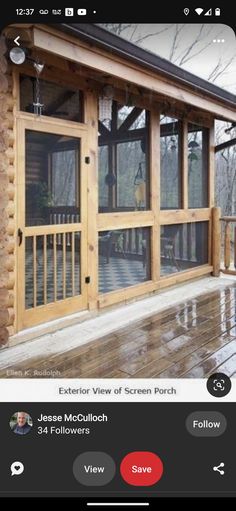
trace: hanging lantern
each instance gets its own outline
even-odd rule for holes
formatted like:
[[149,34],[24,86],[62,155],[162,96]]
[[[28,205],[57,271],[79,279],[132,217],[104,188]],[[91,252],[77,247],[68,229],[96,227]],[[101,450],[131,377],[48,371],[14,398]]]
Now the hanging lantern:
[[170,140],[171,142],[170,148],[172,152],[176,151],[177,147],[176,138],[176,120],[174,117],[172,120],[172,135]]
[[19,65],[23,64],[25,62],[26,56],[25,52],[23,48],[22,48],[15,47],[11,49],[9,55],[11,60],[14,64]]
[[191,140],[188,145],[189,151],[189,153],[188,158],[190,162],[193,162],[198,160],[198,156],[195,151],[196,151],[196,149],[200,147],[198,143],[194,140]]
[[104,86],[102,91],[102,95],[99,99],[99,119],[104,125],[107,129],[111,129],[112,111],[112,106],[114,94],[114,90],[112,85],[108,85]]
[[36,73],[36,74],[35,95],[33,105],[34,113],[39,116],[42,115],[43,111],[44,105],[45,104],[41,103],[40,96],[41,96],[40,89],[40,84],[39,77],[44,68],[44,64],[43,64],[38,61],[36,62],[34,62],[33,66],[34,66]]
[[199,146],[199,144],[194,140],[193,140],[189,142],[188,147],[190,150],[194,150],[198,148]]
[[145,174],[143,170],[142,165],[145,165],[145,162],[139,162],[138,169],[134,179],[134,187],[135,205],[136,209],[140,209],[145,205],[146,195],[146,191]]

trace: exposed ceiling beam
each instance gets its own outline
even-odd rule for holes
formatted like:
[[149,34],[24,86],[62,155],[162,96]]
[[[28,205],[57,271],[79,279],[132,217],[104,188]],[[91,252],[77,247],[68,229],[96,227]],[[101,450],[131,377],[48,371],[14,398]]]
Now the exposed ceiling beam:
[[119,128],[119,132],[123,132],[129,130],[132,125],[137,119],[140,115],[142,111],[143,110],[137,107],[134,107],[130,113],[127,117],[123,122]]
[[141,66],[135,65],[126,59],[122,59],[113,54],[103,51],[99,48],[83,44],[77,39],[67,40],[57,31],[52,31],[51,26],[49,34],[46,27],[39,25],[33,29],[33,41],[35,48],[42,50],[77,63],[81,66],[85,66],[91,69],[95,69],[101,73],[111,75],[114,77],[122,78],[126,83],[131,83],[145,88],[151,90],[153,94],[157,93],[166,97],[170,97],[174,101],[179,101],[214,115],[215,118],[224,119],[229,121],[236,122],[236,112],[235,105],[229,105],[226,101],[210,98],[207,94],[199,93],[192,87],[181,87],[169,78],[168,80],[160,75],[149,70],[144,70]]
[[[168,136],[177,135],[179,132],[179,126],[178,121],[182,122],[181,121],[181,119],[175,121],[177,122],[173,122],[160,124],[160,133],[161,137],[164,136]],[[203,130],[202,129],[201,126],[193,124],[194,123],[188,123],[188,133],[190,133]]]
[[103,123],[99,120],[98,123],[98,127],[99,133],[102,135],[100,136],[111,137],[111,132],[105,127]]
[[216,153],[223,150],[224,149],[229,148],[227,147],[231,147],[235,145],[236,145],[236,138],[229,140],[228,141],[223,143],[216,146],[215,147],[215,151]]
[[115,135],[111,137],[111,134],[108,139],[106,136],[102,136],[102,134],[99,138],[99,146],[104,145],[106,145],[110,143],[127,143],[133,141],[138,141],[145,137],[146,133],[146,129],[145,128],[141,128],[141,129],[127,131],[123,133],[124,132],[121,132],[117,131]]

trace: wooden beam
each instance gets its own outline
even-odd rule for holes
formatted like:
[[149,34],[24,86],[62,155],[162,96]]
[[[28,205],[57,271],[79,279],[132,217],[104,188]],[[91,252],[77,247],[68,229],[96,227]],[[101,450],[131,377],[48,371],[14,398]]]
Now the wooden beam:
[[203,276],[203,275],[210,274],[213,269],[213,267],[209,265],[203,265],[198,267],[190,269],[167,276],[161,278],[159,282],[153,282],[149,281],[133,286],[120,290],[100,295],[98,301],[100,309],[101,308],[112,305],[116,303],[123,302],[127,302],[132,299],[159,290],[163,288]]
[[230,222],[236,222],[236,216],[224,216],[220,218],[221,221]]
[[36,308],[28,309],[26,310],[23,318],[22,319],[22,329],[27,328],[44,323],[46,318],[46,321],[55,320],[55,319],[65,317],[66,315],[70,315],[86,308],[83,303],[82,296],[78,295],[79,296],[67,298],[64,300],[49,303],[45,306],[42,305]]
[[109,140],[111,137],[111,132],[105,127],[103,123],[99,120],[98,123],[98,129],[101,137],[107,137]]
[[150,281],[146,281],[146,282],[125,288],[107,293],[99,295],[98,304],[99,304],[99,308],[103,308],[121,302],[125,303],[127,301],[132,299],[152,292],[159,287],[159,285]]
[[[179,119],[175,122],[160,124],[160,137],[177,135],[179,132]],[[202,126],[200,126],[196,124],[190,123],[188,126],[188,133],[189,133],[202,130]]]
[[33,42],[35,47],[65,58],[106,74],[121,78],[127,82],[133,83],[146,89],[181,102],[186,103],[196,108],[202,109],[214,115],[215,117],[231,121],[236,121],[236,111],[228,107],[224,106],[223,102],[214,101],[209,98],[205,98],[203,94],[197,92],[191,87],[181,87],[169,79],[164,78],[159,75],[134,64],[128,61],[93,46],[92,48],[88,45],[82,44],[80,40],[63,35],[60,33],[48,33],[44,27],[39,28],[38,26],[33,29]]
[[100,136],[99,139],[99,145],[106,145],[110,142],[115,143],[119,143],[133,141],[140,140],[144,137],[146,133],[146,129],[144,128],[139,128],[141,129],[137,129],[124,132],[117,131],[114,133],[109,132],[109,135]]
[[110,230],[117,229],[126,229],[130,228],[152,226],[154,222],[154,217],[152,211],[132,211],[134,212],[122,213],[121,212],[115,213],[103,213],[97,215],[97,219],[98,231]]
[[192,279],[203,276],[203,275],[210,274],[214,268],[210,265],[206,264],[207,265],[202,265],[195,268],[193,268],[167,276],[165,276],[161,277],[159,285],[159,289],[163,288],[183,282],[186,282]]
[[25,237],[38,236],[49,235],[49,234],[53,235],[55,233],[61,234],[66,233],[78,232],[82,230],[82,224],[80,223],[73,223],[75,224],[70,223],[64,224],[39,226],[35,226],[29,227],[26,228]]
[[132,125],[137,119],[140,115],[142,111],[143,110],[137,107],[134,107],[133,109],[121,125],[119,129],[119,132],[124,132],[129,130]]
[[[43,61],[45,65],[41,78],[64,86],[73,87],[76,89],[97,91],[100,95],[104,82],[104,78],[102,74],[97,71],[75,64],[72,62],[45,51],[35,50],[35,55]],[[188,118],[189,122],[194,123],[199,126],[210,127],[212,116],[207,113],[193,107],[191,108],[185,104],[170,98],[163,97],[156,93],[152,94],[147,90],[142,90],[142,94],[140,94],[140,87],[130,83],[129,88],[135,105],[142,109],[150,110],[153,106],[161,111],[167,111],[170,117],[180,118]],[[124,79],[110,76],[106,78],[106,82],[110,84],[114,87],[114,99],[123,105],[127,102],[127,86]],[[21,73],[31,76],[35,76],[33,68],[26,63],[20,66]]]
[[225,274],[232,275],[236,276],[236,270],[233,270],[221,269],[221,272]]
[[231,147],[235,145],[236,145],[236,138],[232,138],[234,139],[229,140],[226,142],[220,144],[216,146],[215,147],[215,153],[216,153],[223,150],[224,149],[229,148],[227,147]]
[[[78,133],[78,130],[82,132],[87,132],[87,128],[85,123],[80,123],[69,120],[62,119],[56,118],[57,119],[47,116],[40,116],[36,119],[35,115],[27,112],[16,112],[15,116],[18,119],[23,120],[27,123],[28,122],[32,131],[43,131],[46,133],[58,134],[62,134],[64,136],[72,136],[76,138]],[[48,127],[43,130],[40,128],[41,124]],[[64,133],[65,129],[68,130],[66,134]],[[9,153],[10,158],[11,160],[11,153]],[[32,124],[32,120],[36,121]],[[55,121],[56,123],[56,130],[55,127]],[[74,133],[71,135],[72,131]]]
[[206,157],[208,161],[208,203],[209,207],[214,207],[215,203],[215,154],[214,150],[215,136],[214,123],[212,123],[212,125],[207,135],[208,139],[207,149],[206,150],[207,152]]
[[209,221],[211,217],[211,208],[202,208],[198,209],[180,210],[161,210],[160,215],[160,225],[167,225],[183,223],[194,222],[205,221]]
[[188,158],[188,123],[185,119],[182,124],[182,131],[180,135],[180,145],[181,149],[180,153],[181,163],[181,175],[182,179],[181,200],[183,209],[187,210],[188,208],[188,167],[189,163]]

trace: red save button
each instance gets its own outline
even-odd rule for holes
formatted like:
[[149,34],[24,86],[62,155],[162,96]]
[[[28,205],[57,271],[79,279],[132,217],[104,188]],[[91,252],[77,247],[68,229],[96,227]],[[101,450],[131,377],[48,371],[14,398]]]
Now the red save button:
[[158,482],[162,476],[163,472],[163,464],[160,458],[155,454],[151,452],[141,451],[133,452],[125,456],[121,463],[120,468],[121,475],[125,482],[131,485],[136,486],[151,486]]

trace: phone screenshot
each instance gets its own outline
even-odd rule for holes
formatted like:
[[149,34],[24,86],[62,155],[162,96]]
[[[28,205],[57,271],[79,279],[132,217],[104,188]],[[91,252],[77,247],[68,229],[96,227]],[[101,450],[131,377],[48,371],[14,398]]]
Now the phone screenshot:
[[203,7],[183,5],[162,9],[109,5],[94,1],[72,7],[52,8],[10,8],[0,27],[0,435],[2,442],[0,466],[0,499],[61,498],[76,499],[80,510],[98,508],[156,508],[161,498],[235,498],[236,362],[236,46],[233,8],[220,2]]

